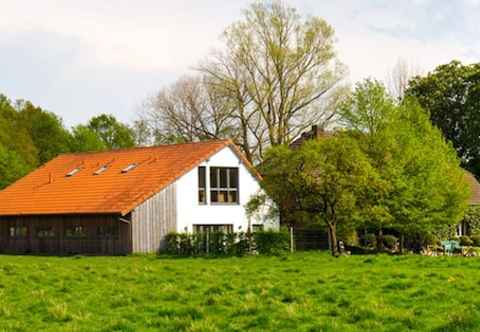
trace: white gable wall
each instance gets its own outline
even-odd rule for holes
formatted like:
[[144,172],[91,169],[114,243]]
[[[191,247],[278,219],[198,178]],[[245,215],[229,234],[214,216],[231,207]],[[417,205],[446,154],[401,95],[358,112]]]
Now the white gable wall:
[[[177,180],[177,232],[192,232],[194,224],[214,225],[215,224],[233,224],[233,228],[235,232],[248,230],[248,220],[246,216],[244,206],[254,194],[258,193],[260,189],[259,184],[257,180],[246,167],[232,150],[231,148],[227,146],[218,152],[208,160],[200,164],[199,166],[206,166],[207,198],[207,204],[203,205],[198,202],[198,167],[195,168]],[[239,167],[239,181],[240,203],[224,205],[220,204],[210,204],[209,185],[209,167]],[[264,223],[266,229],[278,226],[275,221],[265,221],[263,216],[258,216],[251,221],[252,224]]]

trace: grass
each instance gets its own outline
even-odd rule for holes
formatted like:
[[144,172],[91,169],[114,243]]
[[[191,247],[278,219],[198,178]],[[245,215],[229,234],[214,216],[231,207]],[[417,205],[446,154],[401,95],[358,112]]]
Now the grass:
[[480,331],[480,259],[455,257],[385,256],[358,256],[333,258],[324,253],[299,253],[291,256],[208,259],[177,259],[148,256],[116,257],[52,257],[0,256],[0,331],[249,331],[436,331]]

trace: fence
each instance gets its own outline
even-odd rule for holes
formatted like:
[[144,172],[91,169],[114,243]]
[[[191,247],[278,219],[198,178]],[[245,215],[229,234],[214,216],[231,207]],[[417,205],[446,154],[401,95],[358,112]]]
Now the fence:
[[299,227],[293,227],[294,248],[296,251],[317,250],[326,250],[329,248],[329,244],[328,235],[326,231],[321,229],[303,228]]

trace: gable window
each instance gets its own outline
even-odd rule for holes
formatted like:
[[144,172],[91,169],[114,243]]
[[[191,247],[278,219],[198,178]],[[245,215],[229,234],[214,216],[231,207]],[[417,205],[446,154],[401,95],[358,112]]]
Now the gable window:
[[119,237],[119,226],[117,225],[99,225],[97,229],[97,234],[98,238],[103,239],[118,239]]
[[67,226],[67,228],[65,230],[65,236],[68,238],[84,238],[87,236],[86,229],[84,226],[80,225],[74,225],[72,226]]
[[210,167],[210,199],[212,203],[225,204],[239,204],[239,193],[238,189],[239,185],[239,178],[238,168],[216,167]]
[[206,167],[202,166],[201,166],[199,167],[198,168],[198,202],[201,204],[205,204],[207,203],[206,196]]
[[9,237],[12,238],[23,238],[27,237],[28,233],[28,229],[27,226],[13,226],[9,228]]
[[196,233],[218,233],[220,232],[225,233],[232,233],[233,231],[233,225],[231,224],[223,224],[217,225],[205,224],[202,224],[198,225],[193,225],[193,232]]
[[55,236],[55,231],[53,227],[38,227],[36,230],[36,234],[37,238],[54,238]]

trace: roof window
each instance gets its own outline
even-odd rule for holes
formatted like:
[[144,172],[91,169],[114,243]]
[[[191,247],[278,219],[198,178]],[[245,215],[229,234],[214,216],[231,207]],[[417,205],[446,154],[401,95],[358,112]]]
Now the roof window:
[[132,170],[136,168],[138,165],[135,163],[131,164],[128,165],[128,166],[123,169],[122,169],[121,173],[127,173]]
[[103,166],[94,172],[93,175],[99,175],[106,171],[108,168],[108,166],[107,165],[103,165]]
[[71,177],[78,173],[80,171],[80,167],[78,167],[74,169],[65,175],[67,176],[65,177]]

